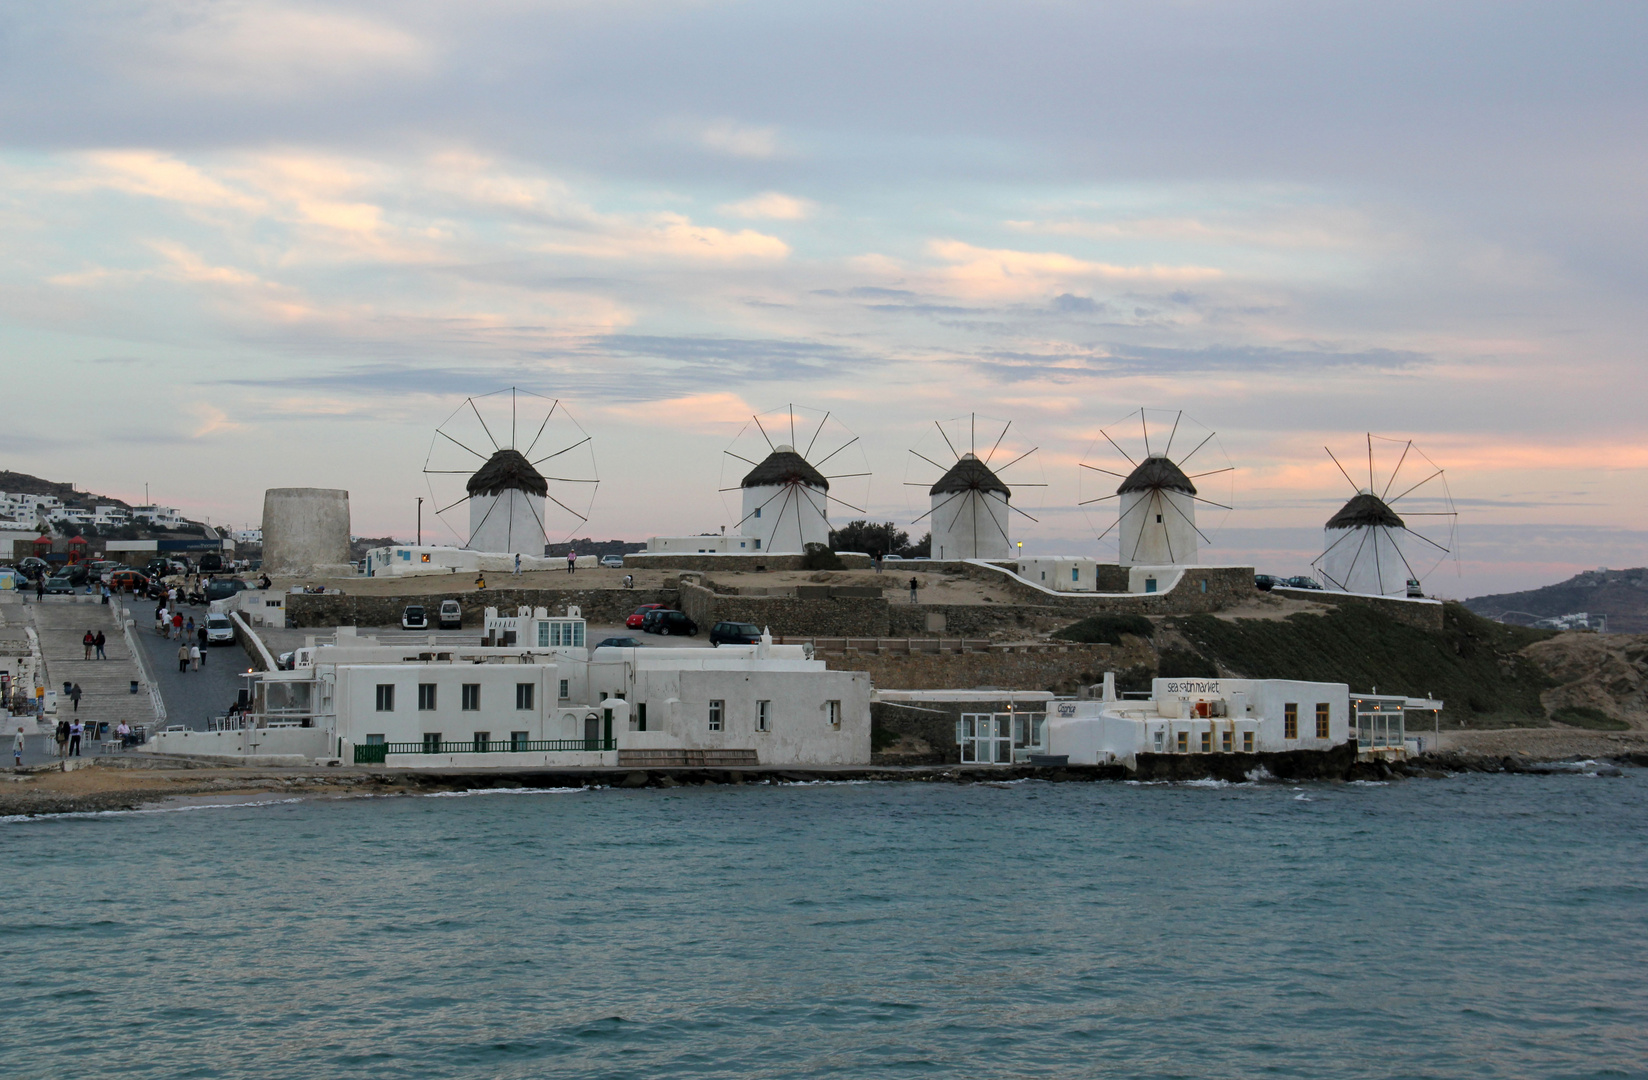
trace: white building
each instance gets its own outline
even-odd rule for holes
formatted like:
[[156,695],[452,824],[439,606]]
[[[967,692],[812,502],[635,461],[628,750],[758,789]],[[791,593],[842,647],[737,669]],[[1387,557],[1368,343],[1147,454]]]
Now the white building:
[[693,536],[663,537],[651,537],[648,541],[648,552],[714,554],[750,554],[764,552],[763,541],[759,536],[716,534],[705,534]]
[[1324,526],[1324,552],[1316,561],[1325,590],[1372,595],[1407,595],[1407,582],[1416,576],[1403,549],[1404,544],[1416,544],[1401,518],[1379,497],[1365,489],[1349,500]]
[[931,516],[931,559],[1004,559],[1010,556],[1012,547],[1009,537],[1009,523],[1011,491],[989,468],[971,452],[962,455],[946,474],[930,488],[931,506],[926,516]]
[[1324,751],[1356,738],[1359,753],[1376,756],[1406,753],[1405,718],[1408,711],[1424,711],[1429,718],[1443,707],[1440,701],[1376,695],[1352,695],[1345,684],[1281,680],[1154,679],[1149,700],[1118,700],[1108,691],[1105,700],[1056,702],[1049,710],[1046,726],[1046,753],[1067,756],[1070,764],[1119,763],[1135,769],[1139,754],[1275,753],[1298,750]]
[[870,759],[869,674],[830,670],[804,646],[757,645],[698,648],[589,649],[579,644],[588,629],[576,614],[557,617],[540,608],[515,615],[516,645],[501,647],[420,644],[384,645],[341,628],[336,643],[299,650],[296,669],[254,675],[252,721],[241,727],[206,733],[163,733],[153,741],[156,752],[298,755],[401,767],[489,767],[866,764]]
[[1198,561],[1200,536],[1195,523],[1196,487],[1177,465],[1164,456],[1154,455],[1145,458],[1118,487],[1118,560],[1124,567],[1137,564],[1157,566],[1194,564]]
[[544,511],[548,482],[519,451],[507,448],[498,450],[468,481],[470,533],[466,548],[478,552],[519,554],[542,557],[545,543]]
[[1075,556],[1039,556],[1018,559],[1018,577],[1056,592],[1097,592],[1099,560]]
[[263,540],[262,528],[238,530],[232,534],[236,544],[261,544]]
[[134,521],[146,522],[156,526],[171,528],[181,527],[186,523],[177,508],[154,505],[133,507],[130,518]]
[[[541,543],[536,555],[517,555],[506,552],[491,552],[444,546],[399,545],[368,549],[364,569],[367,576],[407,576],[469,574],[509,574],[514,571],[518,556],[521,571],[566,570],[566,557],[545,557]],[[577,556],[575,566],[580,569],[597,567],[598,561],[595,555]]]
[[737,532],[756,541],[751,550],[780,554],[802,554],[809,543],[828,545],[830,530],[827,509],[829,481],[788,444],[781,444],[741,480],[742,513]]

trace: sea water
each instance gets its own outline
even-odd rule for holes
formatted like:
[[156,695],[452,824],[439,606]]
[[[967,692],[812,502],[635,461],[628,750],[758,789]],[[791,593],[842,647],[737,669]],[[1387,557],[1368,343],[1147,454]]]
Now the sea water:
[[948,1077],[1593,1077],[1648,1073],[1648,776],[1475,776],[1384,785],[848,784],[538,792],[321,800],[1,823],[0,1075],[7,1077]]

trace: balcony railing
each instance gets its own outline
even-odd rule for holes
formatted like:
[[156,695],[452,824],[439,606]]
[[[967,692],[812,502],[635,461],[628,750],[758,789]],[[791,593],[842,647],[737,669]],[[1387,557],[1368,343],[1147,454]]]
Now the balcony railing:
[[383,763],[389,754],[448,754],[538,752],[594,752],[613,751],[617,749],[617,739],[588,739],[521,741],[507,740],[483,742],[474,740],[435,742],[414,742],[363,744],[356,745],[354,759],[357,764]]

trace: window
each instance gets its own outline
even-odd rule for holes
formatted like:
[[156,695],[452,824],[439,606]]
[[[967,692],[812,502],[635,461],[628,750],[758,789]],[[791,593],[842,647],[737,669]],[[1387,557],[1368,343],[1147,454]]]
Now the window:
[[641,731],[647,731],[646,703],[636,703],[632,724],[632,730]]
[[437,696],[436,689],[436,684],[420,683],[418,687],[418,703],[417,707],[419,711],[432,711],[436,709]]
[[478,711],[480,707],[480,684],[462,684],[462,699],[461,708],[465,711]]
[[1204,754],[1211,752],[1211,731],[1202,731],[1200,739],[1201,750]]
[[441,734],[437,732],[435,733],[424,733],[423,738],[424,748],[423,752],[428,753],[439,753],[441,749]]
[[558,698],[565,701],[569,696],[569,680],[560,679],[558,689]]
[[1318,739],[1326,739],[1330,737],[1330,705],[1326,703],[1317,703],[1316,708],[1316,715],[1315,734]]
[[1298,739],[1298,707],[1296,703],[1285,703],[1284,708],[1284,739]]
[[517,710],[530,710],[534,708],[534,694],[535,686],[531,683],[517,683],[515,689],[516,706]]
[[709,701],[708,712],[708,731],[722,731],[724,708],[724,700],[717,699]]
[[758,519],[762,516],[762,512],[760,507],[757,507],[754,512],[753,516]]
[[1254,749],[1254,734],[1251,730],[1243,733],[1243,751],[1246,753],[1252,753]]
[[840,700],[830,700],[826,702],[827,720],[831,727],[838,728],[841,726],[841,704]]
[[1221,736],[1221,748],[1223,752],[1228,753],[1232,751],[1233,747],[1233,733],[1226,729]]
[[472,741],[474,752],[479,753],[486,752],[489,746],[490,740],[490,732],[482,731],[473,732]]
[[365,739],[366,745],[384,745],[386,740],[384,734],[367,734]]
[[[761,550],[761,542],[760,538],[755,538],[753,544],[753,550]],[[763,569],[762,567],[757,569]]]
[[511,731],[510,740],[511,749],[515,751],[521,751],[526,749],[529,733],[526,731]]
[[1188,752],[1188,733],[1185,731],[1179,731],[1177,734],[1177,748],[1180,753]]
[[758,700],[757,707],[756,731],[761,732],[770,732],[770,700]]
[[1079,573],[1079,567],[1072,567],[1072,582],[1079,582],[1080,578]]
[[376,688],[376,710],[382,712],[394,712],[394,684],[378,684]]

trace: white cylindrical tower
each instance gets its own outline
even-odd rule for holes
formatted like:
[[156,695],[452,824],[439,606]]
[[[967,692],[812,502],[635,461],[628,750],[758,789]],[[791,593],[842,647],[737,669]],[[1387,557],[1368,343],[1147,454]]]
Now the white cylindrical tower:
[[1379,497],[1365,488],[1328,521],[1324,529],[1324,552],[1318,563],[1324,587],[1329,590],[1370,595],[1405,595],[1408,580],[1412,574],[1401,546],[1409,536],[1404,521]]
[[548,489],[546,480],[518,450],[501,448],[468,481],[470,512],[470,534],[466,548],[491,553],[511,553],[542,557],[545,551],[544,504]]
[[1118,561],[1120,565],[1179,565],[1197,563],[1199,556],[1199,535],[1195,523],[1195,486],[1179,467],[1165,456],[1153,455],[1145,458],[1119,486],[1119,528]]
[[266,490],[262,517],[264,571],[276,575],[303,576],[351,574],[349,492],[339,489],[285,488]]
[[930,490],[931,541],[930,556],[934,559],[1005,559],[1011,556],[1008,522],[1011,491],[989,468],[972,453],[966,453]]
[[828,480],[788,444],[781,444],[742,479],[742,516],[739,526],[740,535],[756,538],[755,550],[779,554],[803,553],[807,543],[829,544],[830,527],[827,512]]

